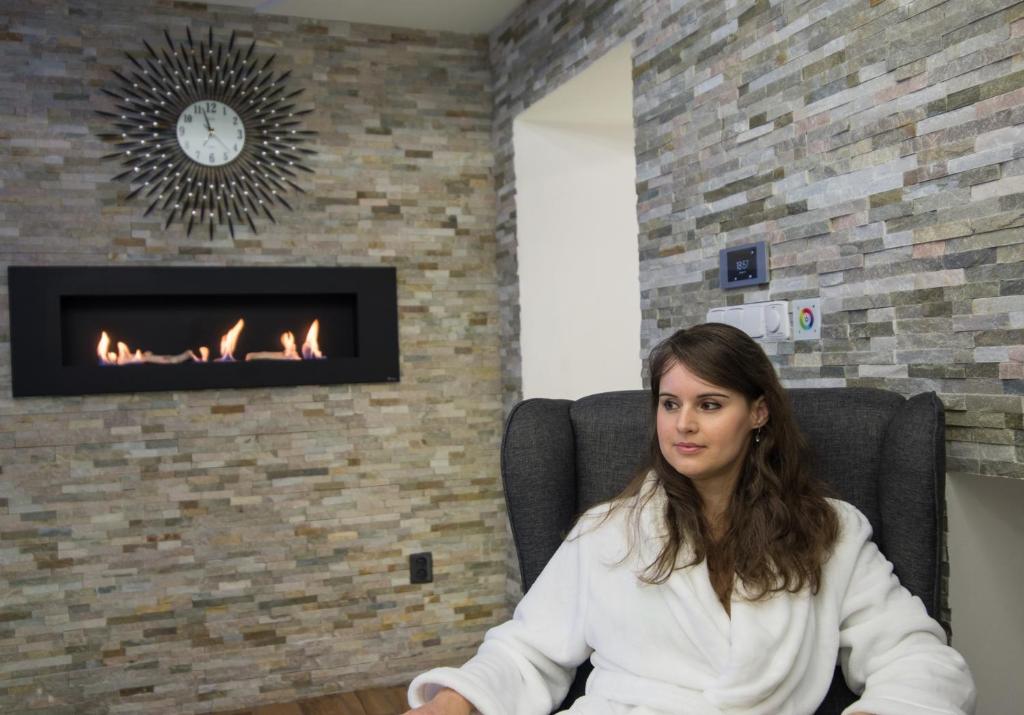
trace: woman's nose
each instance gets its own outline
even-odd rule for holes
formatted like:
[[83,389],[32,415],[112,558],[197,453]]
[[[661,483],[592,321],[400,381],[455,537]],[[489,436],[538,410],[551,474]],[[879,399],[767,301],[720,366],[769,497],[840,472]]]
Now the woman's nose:
[[690,433],[694,432],[697,428],[694,412],[690,409],[686,408],[681,408],[678,413],[676,427],[679,432]]

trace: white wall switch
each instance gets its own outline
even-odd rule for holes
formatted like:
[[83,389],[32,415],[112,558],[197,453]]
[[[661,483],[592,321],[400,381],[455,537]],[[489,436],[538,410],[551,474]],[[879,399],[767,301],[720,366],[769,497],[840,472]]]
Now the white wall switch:
[[822,317],[819,298],[793,301],[793,338],[796,341],[821,339],[821,331]]
[[757,339],[761,339],[765,337],[765,316],[760,304],[751,304],[743,306],[742,317],[742,321],[739,327],[751,337]]
[[724,323],[740,329],[756,340],[771,341],[783,341],[791,338],[788,301],[773,301],[743,305],[708,309],[706,321]]
[[762,304],[764,317],[765,331],[764,339],[768,341],[785,341],[790,339],[790,328],[789,305],[788,301],[773,301]]

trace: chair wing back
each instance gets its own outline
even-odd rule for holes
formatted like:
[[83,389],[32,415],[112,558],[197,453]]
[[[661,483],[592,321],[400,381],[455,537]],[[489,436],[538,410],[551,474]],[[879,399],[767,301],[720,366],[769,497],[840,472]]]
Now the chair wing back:
[[569,415],[572,402],[567,400],[531,399],[520,403],[514,407],[507,419],[501,447],[501,472],[511,530],[517,551],[524,592],[530,587],[562,541],[575,514],[577,489],[576,482],[575,439]]
[[[865,388],[789,389],[796,418],[811,448],[815,470],[831,487],[835,495],[857,506],[871,522],[877,545],[893,563],[897,575],[910,591],[921,598],[932,616],[938,616],[941,512],[944,496],[944,415],[942,405],[933,392],[906,398],[889,391]],[[528,399],[515,406],[506,422],[501,455],[501,470],[512,532],[517,550],[524,590],[529,588],[563,539],[577,514],[618,494],[646,459],[651,429],[647,391],[600,393],[577,400]],[[840,679],[818,713],[839,712],[852,698]],[[569,703],[583,683],[578,682],[570,694]]]
[[647,450],[648,428],[647,392],[642,391],[625,391],[598,394],[575,401],[538,398],[525,400],[514,407],[506,422],[501,452],[501,469],[510,525],[517,550],[524,591],[530,587],[568,532],[576,516],[595,504],[613,497],[624,487],[643,462]]
[[934,392],[907,398],[889,391],[863,388],[834,388],[830,389],[797,389],[788,391],[798,423],[812,450],[815,470],[832,488],[834,495],[855,505],[870,520],[876,544],[894,565],[895,572],[905,587],[920,597],[933,617],[939,616],[940,511],[944,494],[944,411]]

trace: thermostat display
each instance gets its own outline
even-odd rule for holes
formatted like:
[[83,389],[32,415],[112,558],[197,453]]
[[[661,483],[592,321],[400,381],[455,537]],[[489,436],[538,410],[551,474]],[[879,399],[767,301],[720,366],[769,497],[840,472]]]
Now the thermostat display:
[[767,258],[767,247],[764,241],[758,243],[720,250],[720,287],[726,289],[768,283]]
[[738,281],[748,280],[756,277],[756,251],[753,248],[734,251],[728,253],[728,261],[727,278],[730,283],[734,283]]

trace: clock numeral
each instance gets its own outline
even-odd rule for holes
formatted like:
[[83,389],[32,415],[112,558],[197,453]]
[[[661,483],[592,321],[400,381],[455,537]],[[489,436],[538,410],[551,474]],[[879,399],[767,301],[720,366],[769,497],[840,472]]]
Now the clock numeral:
[[191,123],[193,118],[191,114],[185,114],[183,117],[185,123]]
[[233,125],[237,126],[239,122],[239,118],[237,115],[233,117]]
[[185,127],[183,126],[179,126],[179,132],[178,130],[179,136],[184,136],[185,134]]
[[209,156],[209,161],[211,164],[216,162],[214,161],[216,161],[214,153],[210,153]]
[[225,151],[225,153],[223,153],[223,160],[224,162],[228,161],[228,155]]
[[215,112],[217,107],[217,103],[215,102],[207,102],[206,105],[206,111],[211,113]]
[[238,146],[237,144],[234,144],[232,149],[234,152],[238,152],[239,151]]
[[242,139],[244,138],[243,132],[240,128],[237,132],[237,139],[241,140]]

